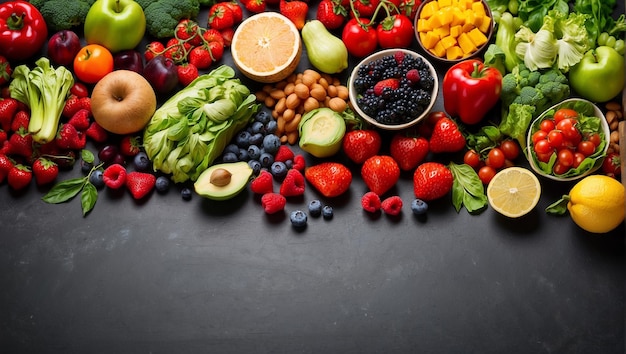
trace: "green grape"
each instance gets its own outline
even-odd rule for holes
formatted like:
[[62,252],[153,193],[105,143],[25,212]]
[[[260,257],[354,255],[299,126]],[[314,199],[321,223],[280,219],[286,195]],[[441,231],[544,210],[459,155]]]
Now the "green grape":
[[613,36],[609,36],[607,40],[606,41],[605,46],[611,47],[615,48],[614,47],[616,43],[616,38]]
[[626,54],[625,53],[625,41],[622,39],[618,39],[615,43],[614,48],[616,51],[622,55]]
[[603,32],[598,36],[597,41],[598,46],[602,46],[605,45],[609,37],[609,35],[607,32]]
[[519,6],[518,0],[510,0],[508,4],[508,9],[511,14],[515,16],[516,15],[518,14],[518,10]]
[[494,23],[498,23],[501,17],[501,12],[494,10],[492,10],[492,21],[493,19]]

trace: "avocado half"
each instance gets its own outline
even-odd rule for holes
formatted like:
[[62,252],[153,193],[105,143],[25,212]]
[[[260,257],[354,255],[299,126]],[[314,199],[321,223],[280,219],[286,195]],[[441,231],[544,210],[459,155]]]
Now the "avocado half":
[[252,169],[247,162],[241,161],[232,163],[223,163],[214,165],[202,172],[194,184],[194,189],[198,195],[214,200],[227,200],[233,198],[243,190],[247,185],[253,173]]

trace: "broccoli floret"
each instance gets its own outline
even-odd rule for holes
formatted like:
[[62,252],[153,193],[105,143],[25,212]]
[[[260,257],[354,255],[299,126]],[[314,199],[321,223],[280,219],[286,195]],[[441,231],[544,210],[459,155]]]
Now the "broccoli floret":
[[82,25],[92,4],[96,1],[94,0],[36,0],[31,2],[41,13],[51,31],[67,30]]
[[511,104],[519,95],[520,87],[518,84],[517,75],[513,73],[508,73],[503,77],[502,82],[502,87],[500,95],[500,98],[503,104],[503,106],[507,106]]
[[561,83],[557,81],[548,81],[550,82],[541,83],[537,84],[536,88],[541,91],[544,96],[549,100],[549,103],[554,104],[559,102],[567,98],[570,94],[570,89],[569,85]]
[[518,104],[532,106],[536,107],[536,111],[542,112],[549,104],[548,98],[538,89],[534,87],[530,86],[525,86],[520,89],[519,97],[518,95],[513,102]]
[[541,77],[540,78],[539,83],[557,82],[561,84],[569,85],[568,79],[567,78],[560,70],[556,69],[550,69],[546,71],[541,73]]
[[199,0],[138,0],[137,2],[142,6],[146,19],[146,29],[149,34],[157,38],[162,38],[173,37],[176,26],[181,19],[195,19],[198,15],[200,8]]

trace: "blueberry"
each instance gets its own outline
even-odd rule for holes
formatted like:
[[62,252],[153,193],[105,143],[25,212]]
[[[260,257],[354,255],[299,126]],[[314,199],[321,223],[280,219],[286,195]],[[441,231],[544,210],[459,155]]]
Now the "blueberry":
[[329,219],[333,218],[334,212],[332,207],[328,205],[325,205],[322,209],[322,215],[324,219]]
[[256,145],[250,145],[247,150],[248,154],[250,160],[258,160],[260,157],[261,153],[261,149]]
[[247,148],[241,148],[238,153],[237,157],[239,161],[246,161],[250,160],[249,154]]
[[259,121],[254,121],[250,126],[250,132],[252,135],[263,132],[265,127],[265,124]]
[[155,188],[157,192],[161,193],[165,193],[169,190],[170,184],[170,180],[168,177],[164,176],[158,176],[155,183]]
[[225,154],[229,152],[231,152],[235,154],[238,154],[239,150],[239,146],[237,144],[233,143],[229,144],[228,144],[224,149],[223,153]]
[[191,200],[192,196],[192,192],[190,188],[186,187],[183,187],[181,191],[181,197],[185,200]]
[[265,124],[265,129],[266,133],[270,134],[274,134],[277,130],[277,122],[274,120],[270,120],[269,122]]
[[308,207],[309,212],[312,216],[316,217],[321,215],[322,211],[322,205],[321,201],[316,199],[309,202]]
[[223,157],[222,158],[223,162],[238,162],[239,160],[238,158],[239,148],[236,153],[232,152],[230,152],[224,153]]
[[285,164],[284,163],[279,161],[276,161],[271,165],[270,170],[271,174],[276,178],[280,179],[285,177],[288,171]]
[[103,169],[98,169],[94,171],[89,175],[89,181],[92,185],[98,189],[100,189],[104,187],[103,173]]
[[81,158],[80,163],[81,171],[84,173],[89,173],[91,170],[93,166],[93,164],[82,159]]
[[256,113],[254,120],[259,122],[263,124],[267,124],[272,118],[271,114],[265,110],[261,110]]
[[150,161],[146,153],[142,151],[141,151],[135,155],[134,160],[135,169],[139,171],[146,171],[149,169],[150,165]]
[[293,160],[289,159],[285,161],[285,164],[288,169],[289,169],[293,168]]
[[251,169],[252,168],[254,175],[258,175],[260,172],[262,167],[261,163],[257,160],[251,160],[247,162]]
[[274,162],[274,155],[273,155],[266,152],[262,152],[259,158],[260,164],[261,162],[262,167],[269,168]]
[[424,201],[420,199],[414,199],[411,204],[411,208],[412,212],[416,215],[421,215],[426,213],[428,209],[428,204]]
[[237,146],[244,149],[248,147],[250,143],[249,140],[251,135],[248,131],[244,130],[241,130],[237,135],[235,139],[235,142]]
[[294,227],[302,227],[306,226],[307,222],[307,214],[301,210],[297,210],[290,213],[290,220],[291,222]]
[[255,133],[250,136],[249,141],[250,145],[255,145],[259,146],[262,145],[264,136],[262,133]]
[[280,138],[274,134],[269,134],[264,137],[263,142],[263,147],[264,151],[269,153],[271,154],[275,154],[278,150],[281,145]]

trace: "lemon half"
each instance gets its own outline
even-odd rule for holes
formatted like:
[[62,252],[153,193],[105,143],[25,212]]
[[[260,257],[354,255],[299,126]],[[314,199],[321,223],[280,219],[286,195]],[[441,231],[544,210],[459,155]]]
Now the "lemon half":
[[541,192],[541,186],[537,178],[534,173],[527,169],[519,167],[509,167],[498,172],[489,183],[487,189],[487,196],[490,206],[495,210],[501,214],[511,218],[517,218],[527,214],[537,205]]

